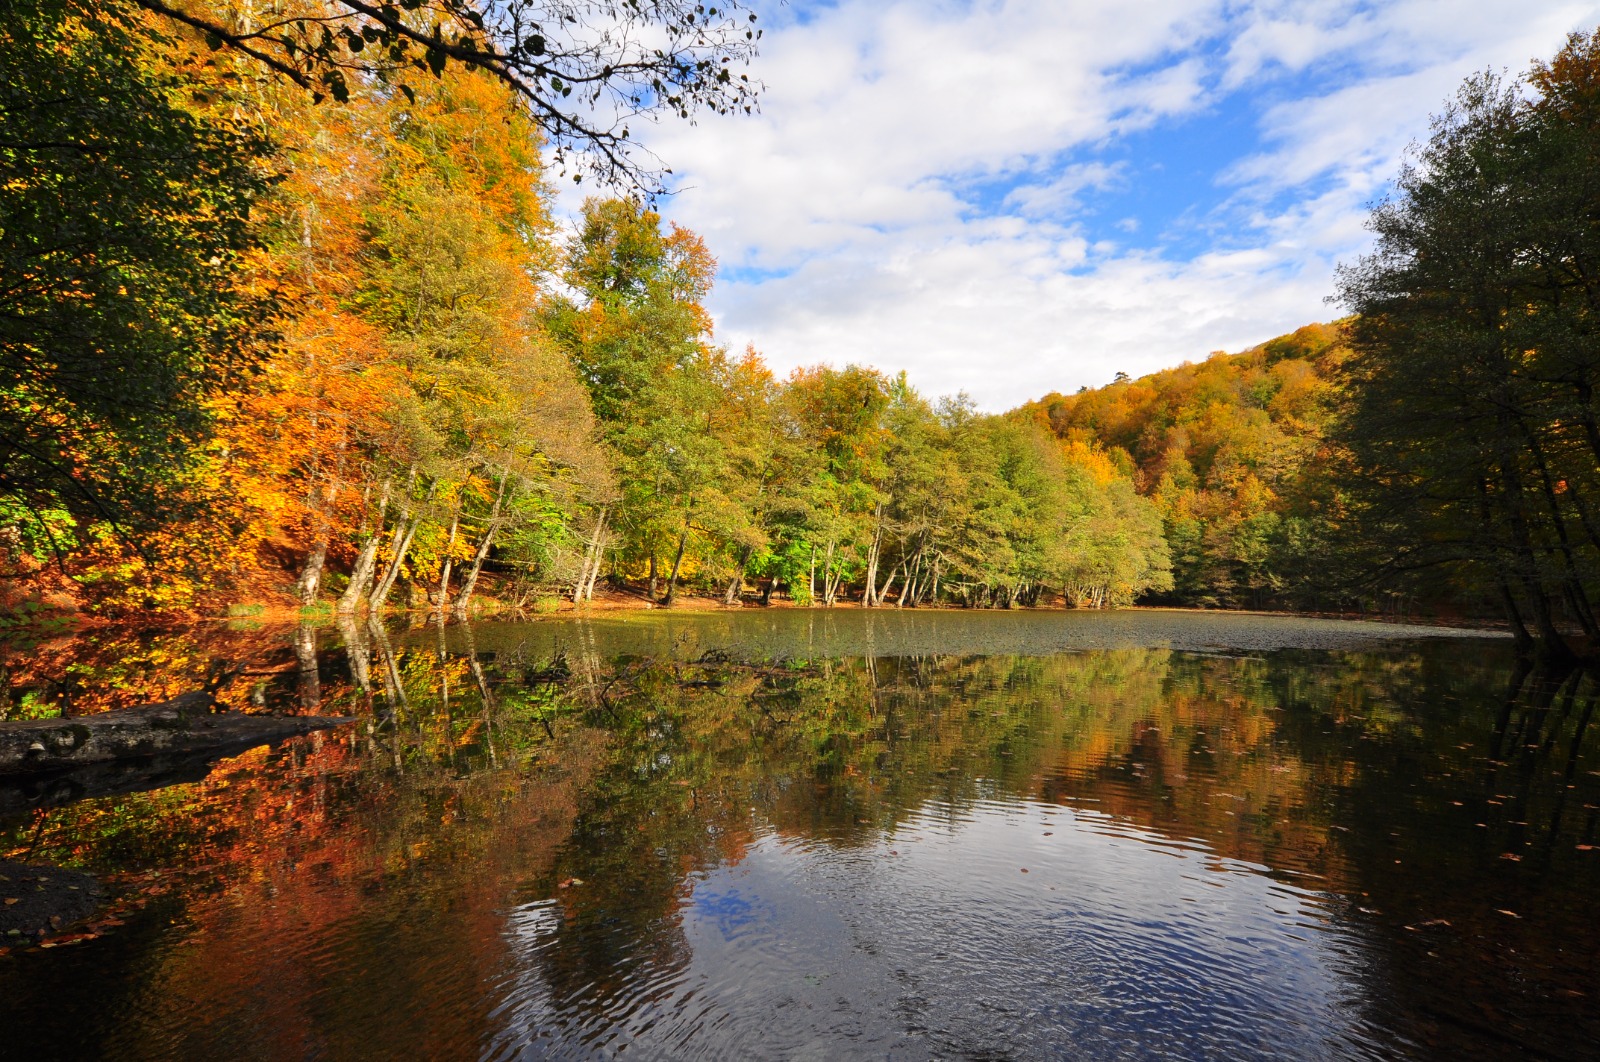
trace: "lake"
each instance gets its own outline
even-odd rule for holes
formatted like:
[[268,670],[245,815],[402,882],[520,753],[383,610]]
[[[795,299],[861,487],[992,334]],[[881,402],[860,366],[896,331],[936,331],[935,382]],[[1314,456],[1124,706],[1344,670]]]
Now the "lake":
[[1594,677],[1527,673],[1501,636],[1354,622],[1137,610],[1109,613],[748,610],[712,613],[650,613],[407,629],[366,625],[79,636],[6,650],[4,706],[41,714],[65,692],[80,712],[195,688],[213,656],[246,665],[229,694],[236,707],[355,716],[355,724],[221,761],[205,777],[140,792],[75,800],[62,788],[15,793],[0,826],[0,854],[100,872],[117,897],[83,940],[51,948],[16,948],[0,959],[0,1057],[154,1059],[500,1059],[1591,1058],[1600,1039],[1600,760]]

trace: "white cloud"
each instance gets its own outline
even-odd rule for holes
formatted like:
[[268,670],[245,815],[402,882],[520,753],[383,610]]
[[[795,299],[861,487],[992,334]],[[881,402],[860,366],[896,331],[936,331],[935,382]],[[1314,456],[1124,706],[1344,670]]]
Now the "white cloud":
[[1103,189],[1117,182],[1126,170],[1125,165],[1100,162],[1088,162],[1066,166],[1057,177],[1040,183],[1023,184],[1011,190],[1005,197],[1004,204],[1029,217],[1054,216],[1078,206],[1081,193],[1093,189]]
[[[1237,349],[1335,312],[1324,305],[1334,263],[1364,247],[1363,210],[1393,172],[1406,142],[1426,134],[1426,119],[1467,73],[1486,66],[1519,69],[1558,48],[1566,31],[1600,23],[1600,2],[1505,5],[1501,0],[1409,0],[1354,8],[1342,2],[1144,0],[1140,2],[844,3],[770,25],[758,73],[768,87],[758,117],[653,125],[642,139],[676,170],[683,188],[662,210],[703,235],[729,275],[711,296],[721,338],[735,348],[752,341],[779,370],[821,361],[870,363],[891,372],[904,368],[925,392],[967,391],[989,409],[1202,356],[1214,349]],[[1135,186],[1138,166],[1095,156],[1144,129],[1146,140],[1185,120],[1201,120],[1231,92],[1257,95],[1256,140],[1216,177],[1222,204],[1182,223],[1219,239],[1215,248],[1174,259],[1129,243],[1135,233],[1154,248],[1164,236],[1146,218],[1123,217],[1116,244],[1090,242],[1079,209],[1099,190]]]

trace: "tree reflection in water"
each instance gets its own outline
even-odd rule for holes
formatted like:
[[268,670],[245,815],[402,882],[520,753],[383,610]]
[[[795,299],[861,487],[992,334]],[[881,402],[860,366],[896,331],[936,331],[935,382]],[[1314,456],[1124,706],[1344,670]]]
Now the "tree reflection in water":
[[[969,956],[969,966],[1039,967],[1010,990],[1041,1038],[1019,1025],[1007,1049],[1034,1055],[1096,1014],[1132,1013],[1114,993],[1115,971],[1066,995],[1049,978],[1123,949],[1146,978],[1145,1016],[1121,1031],[1152,1050],[1176,1035],[1266,1052],[1269,1017],[1290,1053],[1496,1054],[1511,1046],[1577,1057],[1600,1031],[1596,1013],[1597,757],[1588,734],[1600,685],[1593,676],[1528,674],[1492,643],[1443,641],[1340,650],[1277,650],[1234,655],[1133,647],[1043,655],[804,656],[758,663],[623,656],[601,628],[576,622],[531,633],[436,626],[405,631],[347,619],[334,628],[154,636],[8,660],[10,706],[47,687],[50,665],[108,704],[162,694],[217,656],[248,661],[236,705],[357,716],[356,726],[225,761],[205,781],[50,810],[7,824],[6,849],[110,872],[131,900],[127,927],[67,950],[13,954],[0,968],[0,997],[14,1016],[45,1007],[62,1018],[24,1034],[39,1055],[147,1057],[321,1054],[340,1057],[605,1052],[626,1042],[715,1055],[735,1029],[785,1048],[863,1042],[901,1051],[977,1048],[956,988],[970,974],[917,949],[966,918],[975,941],[1010,913],[1013,954]],[[783,964],[835,931],[854,961],[814,975]],[[874,1004],[876,954],[902,956],[923,980]],[[793,1016],[836,996],[854,978],[849,1021]],[[1227,956],[1230,926],[1258,942],[1209,984],[1198,975]],[[1179,899],[1198,914],[1149,929]],[[784,1020],[749,1021],[787,998]],[[1008,848],[1026,825],[1033,848]]]

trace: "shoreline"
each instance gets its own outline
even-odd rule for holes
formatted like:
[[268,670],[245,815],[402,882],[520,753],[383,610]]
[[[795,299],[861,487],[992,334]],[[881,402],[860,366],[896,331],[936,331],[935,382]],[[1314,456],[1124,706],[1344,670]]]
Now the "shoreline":
[[[1003,609],[968,608],[955,605],[923,605],[903,610],[893,604],[868,608],[853,600],[828,605],[799,605],[785,599],[762,604],[751,600],[728,605],[718,598],[682,594],[670,607],[649,599],[640,591],[597,590],[595,598],[579,607],[566,597],[553,609],[518,609],[488,598],[465,616],[467,622],[535,621],[620,612],[729,613],[749,611],[798,611],[824,613],[855,611],[975,614],[1084,613],[1140,612],[1317,619],[1509,633],[1505,621],[1484,618],[1402,615],[1340,611],[1210,608],[1176,605],[1131,605],[1102,609],[1070,608],[1061,604],[1019,605]],[[0,622],[0,642],[90,634],[100,631],[177,631],[221,625],[244,627],[335,626],[342,622],[405,621],[412,627],[435,622],[442,614],[432,609],[391,609],[340,614],[330,607],[305,608],[276,602],[238,602],[229,605],[227,614],[164,613],[139,616],[68,613],[42,614],[31,622],[19,620],[10,625]],[[461,623],[463,617],[444,612],[446,625]]]

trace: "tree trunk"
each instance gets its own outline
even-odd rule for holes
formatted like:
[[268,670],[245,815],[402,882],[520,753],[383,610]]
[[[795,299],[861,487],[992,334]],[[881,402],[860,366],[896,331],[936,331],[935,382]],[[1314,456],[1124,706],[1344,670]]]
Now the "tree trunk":
[[649,559],[649,568],[647,596],[653,602],[656,598],[658,579],[657,558],[653,547]]
[[454,605],[453,611],[459,618],[465,618],[470,600],[472,596],[483,565],[489,552],[498,527],[509,476],[502,474],[495,501],[482,539],[475,553],[470,567],[462,583],[462,587]]
[[371,610],[378,611],[385,607],[388,597],[399,576],[405,558],[421,521],[421,515],[416,515],[398,525],[395,530],[395,539],[393,553],[388,566],[371,599]]
[[877,507],[875,527],[867,562],[865,583],[862,600],[863,607],[874,607],[881,601],[877,594],[876,579],[879,562],[883,529],[883,506],[881,502]]
[[303,622],[297,627],[294,646],[297,663],[297,682],[301,706],[309,715],[319,707],[321,695],[316,630],[311,624]]
[[580,604],[588,597],[592,596],[592,588],[602,561],[603,532],[607,516],[607,509],[603,506],[597,514],[593,532],[585,546],[584,561],[573,591],[573,600],[575,605]]
[[1578,391],[1580,399],[1580,422],[1582,423],[1592,456],[1596,463],[1600,465],[1600,425],[1597,425],[1593,408],[1593,389],[1587,383],[1580,381],[1574,385]]
[[595,585],[603,563],[606,540],[606,522],[609,510],[602,509],[597,526],[594,548],[594,561],[583,593],[584,601],[592,600]]
[[681,533],[670,575],[666,593],[661,602],[662,606],[671,607],[675,599],[675,594],[690,527],[690,520],[686,517]]
[[[415,485],[416,468],[413,464],[408,475],[405,497],[391,543],[391,558],[371,597],[370,608],[374,611],[381,610],[386,604],[389,595],[399,575],[412,541],[421,521],[421,514],[413,515],[410,503],[411,491]],[[432,497],[435,487],[429,487],[428,498]]]
[[372,532],[363,544],[353,567],[349,583],[337,603],[336,610],[339,615],[351,615],[357,611],[361,599],[369,590],[375,573],[377,553],[382,540],[381,524],[379,529]]
[[902,591],[901,597],[905,607],[917,607],[926,589],[927,581],[925,577],[926,573],[925,554],[926,543],[919,546],[909,565],[906,584]]
[[1510,425],[1501,424],[1501,437],[1500,498],[1511,527],[1519,577],[1532,609],[1536,633],[1541,642],[1540,653],[1553,662],[1564,662],[1571,657],[1571,652],[1556,628],[1549,600],[1539,575],[1537,554],[1522,506],[1522,484],[1515,456],[1506,437]]
[[442,617],[449,604],[449,585],[453,564],[453,550],[457,537],[461,504],[459,496],[452,510],[452,518],[441,566],[441,573],[435,611]]
[[376,523],[370,527],[353,567],[349,583],[336,608],[338,615],[350,615],[356,611],[363,596],[367,594],[375,574],[377,554],[381,543],[392,482],[386,478],[383,483]]
[[882,588],[875,592],[876,601],[881,605],[885,601],[899,573],[899,570],[891,570],[888,575]]
[[744,579],[745,568],[753,551],[752,547],[746,545],[742,550],[736,571],[732,577],[724,595],[724,605],[731,606],[737,603]]
[[296,585],[297,593],[303,606],[309,607],[315,604],[326,560],[329,543],[330,522],[322,521],[317,538],[308,556]]
[[1534,460],[1542,489],[1558,540],[1558,551],[1562,556],[1566,577],[1564,594],[1585,635],[1592,644],[1600,643],[1600,632],[1578,571],[1555,484],[1537,439],[1524,422],[1519,418],[1525,441]]
[[331,511],[336,500],[342,478],[347,440],[341,436],[335,469],[323,486],[321,501],[316,507],[315,535],[312,547],[297,583],[297,590],[303,606],[309,607],[315,604],[325,566],[330,540],[332,525]]

